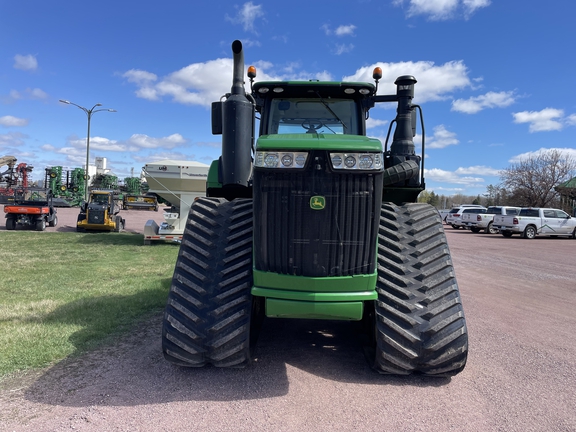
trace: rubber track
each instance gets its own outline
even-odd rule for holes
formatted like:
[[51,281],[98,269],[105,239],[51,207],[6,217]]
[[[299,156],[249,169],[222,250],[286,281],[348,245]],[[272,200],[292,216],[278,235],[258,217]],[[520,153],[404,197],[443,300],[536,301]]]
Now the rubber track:
[[379,297],[375,304],[376,320],[376,351],[374,367],[381,373],[402,374],[420,373],[430,375],[451,376],[460,372],[466,364],[468,345],[467,330],[459,292],[441,219],[436,209],[427,204],[410,203],[399,206],[387,202],[381,209],[378,254],[378,276],[377,289]]
[[176,264],[163,322],[162,346],[165,358],[173,363],[184,366],[200,367],[209,364],[220,367],[241,367],[250,362],[250,329],[252,274],[252,201],[244,199],[229,202],[221,198],[201,198],[196,200],[191,209]]

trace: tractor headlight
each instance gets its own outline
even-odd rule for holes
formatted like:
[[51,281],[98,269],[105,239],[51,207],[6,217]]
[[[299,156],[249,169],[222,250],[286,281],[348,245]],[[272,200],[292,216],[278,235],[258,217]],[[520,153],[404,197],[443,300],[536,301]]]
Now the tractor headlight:
[[330,157],[333,169],[342,170],[383,170],[383,160],[382,153],[330,153]]
[[305,167],[308,155],[308,152],[270,151],[257,151],[254,163],[256,167],[269,168],[285,168],[300,169]]

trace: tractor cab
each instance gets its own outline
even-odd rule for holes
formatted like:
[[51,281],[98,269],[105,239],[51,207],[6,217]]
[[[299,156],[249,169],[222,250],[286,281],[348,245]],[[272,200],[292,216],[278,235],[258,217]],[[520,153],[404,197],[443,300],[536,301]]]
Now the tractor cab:
[[259,82],[254,84],[253,91],[257,101],[257,111],[261,114],[260,135],[277,134],[332,134],[365,135],[365,119],[367,96],[374,93],[374,85],[366,83],[340,83],[308,81],[310,82]]

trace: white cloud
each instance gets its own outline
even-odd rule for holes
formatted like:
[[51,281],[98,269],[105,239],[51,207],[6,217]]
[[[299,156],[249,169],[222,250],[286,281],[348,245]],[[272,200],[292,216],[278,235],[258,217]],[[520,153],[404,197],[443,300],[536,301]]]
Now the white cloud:
[[14,117],[14,116],[7,115],[7,116],[0,117],[0,125],[4,126],[5,127],[18,127],[27,126],[29,122],[29,120],[27,119]]
[[354,35],[354,31],[357,27],[354,25],[341,25],[335,30],[335,34],[338,36],[349,36]]
[[529,132],[554,131],[552,130],[560,131],[563,127],[562,120],[564,113],[562,109],[546,108],[540,111],[525,111],[512,114],[514,118],[514,123],[529,123]]
[[352,44],[336,44],[335,53],[337,55],[341,55],[341,54],[350,52],[354,49],[354,45]]
[[462,17],[467,20],[477,9],[489,6],[491,2],[490,0],[396,0],[392,3],[397,6],[402,6],[407,2],[409,5],[407,12],[408,17],[419,15],[426,15],[429,20],[436,21],[445,20]]
[[484,109],[509,106],[515,102],[513,91],[508,91],[506,92],[489,92],[483,95],[466,99],[458,99],[453,101],[451,110],[471,114],[476,113]]
[[[142,134],[134,134],[126,140],[112,140],[107,138],[95,136],[90,138],[90,150],[96,150],[114,152],[137,152],[144,149],[170,149],[184,145],[188,142],[182,135],[176,133],[168,136],[157,138]],[[75,153],[85,153],[86,145],[86,138],[79,138],[73,137],[68,140],[71,147],[68,147],[57,150],[57,152],[66,154],[70,152],[70,148],[75,149]]]
[[376,119],[369,117],[366,121],[366,127],[367,129],[371,129],[382,126],[386,125],[390,122],[387,120],[382,120]]
[[566,124],[571,125],[576,125],[576,114],[572,114],[567,117],[566,118]]
[[478,9],[489,6],[491,4],[491,0],[462,0],[462,5],[463,3],[465,17],[467,18],[472,14]]
[[[456,134],[447,130],[444,125],[439,125],[434,127],[432,136],[426,136],[426,149],[435,149],[444,148],[451,145],[455,145],[459,144],[459,140],[456,138]],[[414,142],[421,142],[421,138],[418,134],[415,138]]]
[[127,145],[134,146],[141,148],[151,149],[156,148],[170,149],[186,144],[187,140],[181,135],[177,133],[165,137],[157,138],[146,136],[148,135],[143,134],[133,134],[126,142]]
[[460,167],[454,172],[458,175],[474,175],[495,176],[499,176],[501,170],[499,170],[484,166],[473,166],[469,167]]
[[[456,184],[463,184],[469,186],[482,186],[485,182],[484,178],[480,177],[475,177],[463,175],[457,172],[448,171],[436,168],[429,169],[425,168],[425,176],[426,180],[431,180],[436,182]],[[459,170],[466,170],[463,168],[459,168]]]
[[379,94],[396,94],[396,87],[393,82],[400,76],[405,75],[413,75],[418,81],[415,87],[415,101],[422,103],[427,101],[442,100],[447,98],[450,92],[470,86],[471,82],[467,74],[467,69],[462,61],[453,61],[437,66],[432,62],[424,61],[417,62],[378,63],[360,68],[352,75],[343,77],[343,81],[364,82],[373,82],[372,75],[374,67],[380,67],[382,71],[382,78],[379,85]]
[[[161,78],[151,72],[132,69],[120,75],[137,86],[136,95],[141,98],[152,100],[160,100],[163,96],[171,97],[174,102],[185,104],[208,106],[230,90],[232,83],[232,58],[221,58],[201,63],[194,63]],[[396,86],[393,84],[397,77],[408,74],[414,75],[417,79],[415,103],[447,99],[450,93],[471,85],[466,66],[460,61],[453,61],[437,66],[432,62],[378,63],[358,69],[353,75],[343,77],[342,81],[371,82],[373,69],[377,66],[382,68],[383,76],[379,86],[379,94],[396,94]],[[258,81],[291,80],[310,80],[333,81],[334,77],[327,71],[312,73],[301,70],[294,74],[294,63],[287,62],[285,66],[278,66],[266,61],[258,61],[253,63],[258,69]],[[352,49],[353,45],[340,47],[342,52]],[[280,73],[267,73],[268,70],[283,71]]]
[[37,59],[32,55],[23,55],[17,54],[14,58],[14,63],[13,67],[17,69],[24,70],[36,70],[38,66]]
[[48,96],[48,94],[42,90],[38,88],[35,88],[31,89],[30,88],[26,89],[27,96],[31,99],[46,99]]
[[552,151],[557,151],[567,155],[576,160],[576,148],[540,148],[540,149],[533,151],[520,154],[513,157],[508,161],[511,163],[517,163],[525,160],[531,157],[536,157],[544,153]]
[[324,24],[319,28],[328,36],[335,35],[340,37],[345,36],[354,36],[354,32],[357,26],[351,24],[349,25],[341,25],[336,28],[336,30],[332,30],[329,24]]
[[[174,102],[192,105],[210,106],[212,102],[219,100],[221,96],[230,91],[232,84],[232,77],[233,63],[231,58],[223,58],[201,63],[195,63],[187,66],[160,79],[154,78],[155,74],[139,70],[136,75],[133,69],[121,75],[139,87],[135,92],[138,97],[150,100],[159,100],[164,96],[171,97]],[[266,73],[266,69],[273,69],[274,65],[269,62],[262,61],[253,63],[258,69],[258,81],[288,80],[306,80],[315,79],[323,81],[330,81],[334,78],[326,71],[319,72],[314,74],[303,71],[292,73],[292,65],[288,64],[289,73],[272,75]]]
[[257,34],[255,30],[254,24],[256,19],[264,16],[263,7],[262,5],[256,5],[252,2],[248,2],[243,4],[241,8],[236,15],[237,16],[231,17],[226,14],[225,19],[233,23],[242,25],[245,31],[248,31]]
[[144,156],[133,155],[133,159],[144,164],[152,162],[150,161],[175,160],[197,160],[197,156],[194,154],[185,154],[181,152],[154,152]]
[[0,149],[4,148],[13,147],[20,147],[24,145],[24,139],[29,137],[28,136],[19,132],[11,132],[7,134],[0,134]]
[[136,69],[132,69],[121,75],[124,77],[130,82],[135,83],[142,86],[147,85],[157,80],[157,75],[146,71]]
[[28,88],[22,92],[15,90],[10,90],[9,94],[0,98],[7,103],[12,103],[19,100],[42,100],[48,98],[48,94],[42,90],[38,88]]

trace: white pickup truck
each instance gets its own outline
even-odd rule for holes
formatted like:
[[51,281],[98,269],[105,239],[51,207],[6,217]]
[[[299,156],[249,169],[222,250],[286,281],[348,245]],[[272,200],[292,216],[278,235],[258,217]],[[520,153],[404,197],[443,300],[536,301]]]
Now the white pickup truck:
[[494,216],[493,224],[493,228],[498,229],[504,237],[510,237],[514,234],[520,234],[523,238],[532,239],[538,235],[557,236],[569,236],[576,239],[576,218],[573,218],[562,210],[549,208],[522,208],[517,216]]
[[520,212],[520,207],[504,206],[490,206],[483,212],[474,214],[472,213],[462,213],[461,220],[464,227],[470,229],[474,234],[484,230],[485,233],[492,234],[497,234],[499,231],[493,227],[493,220],[496,215],[516,215]]

